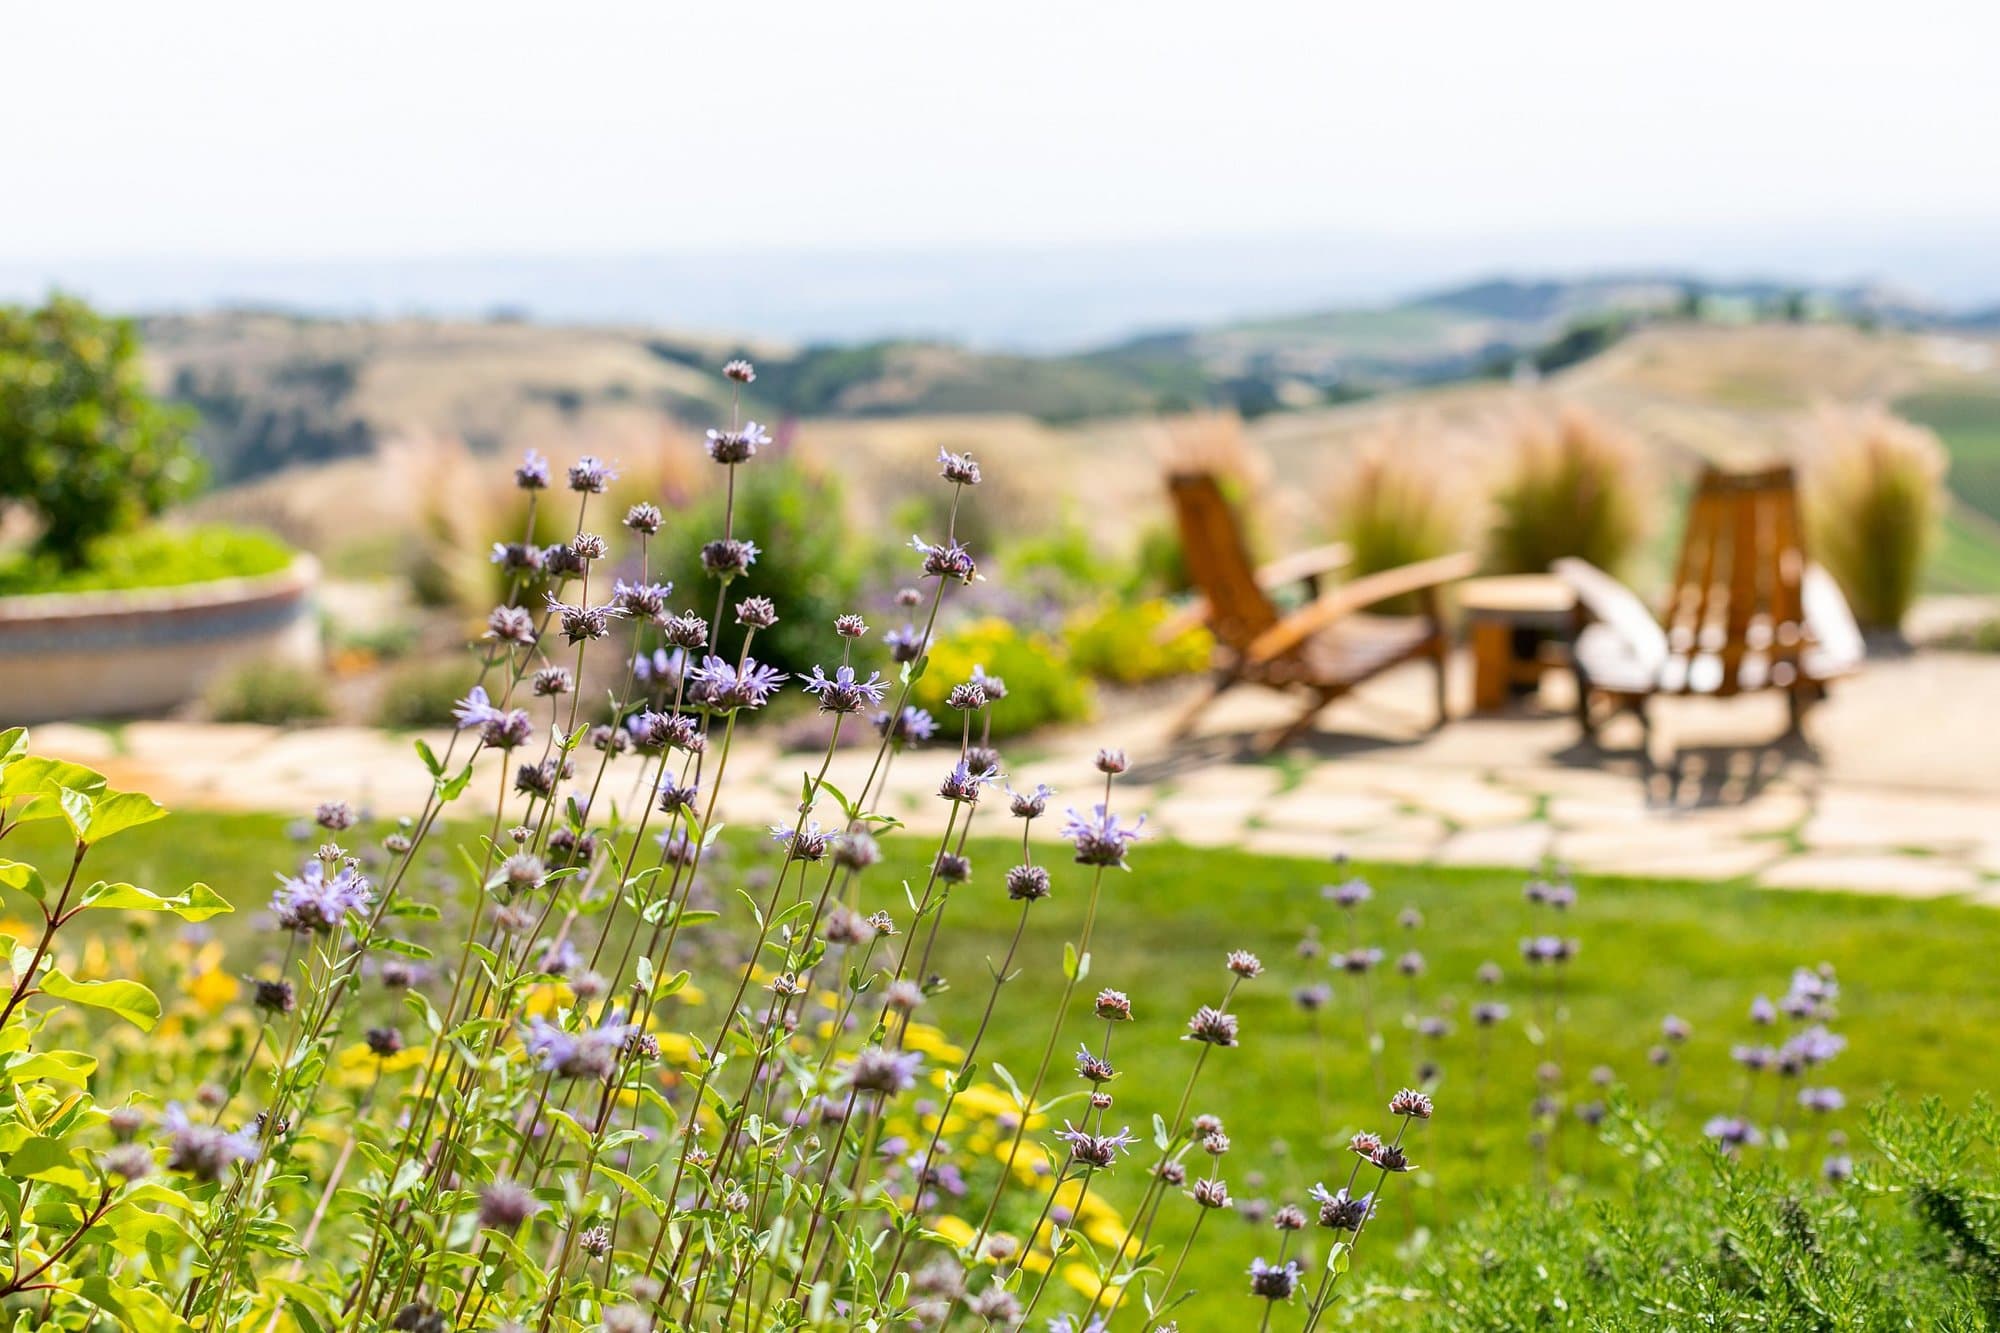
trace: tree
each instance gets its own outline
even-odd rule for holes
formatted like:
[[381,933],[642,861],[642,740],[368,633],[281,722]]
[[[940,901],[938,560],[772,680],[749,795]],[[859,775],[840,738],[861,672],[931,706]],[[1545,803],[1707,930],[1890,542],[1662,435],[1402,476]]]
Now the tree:
[[36,547],[70,569],[83,564],[93,539],[134,525],[190,491],[200,477],[199,461],[188,445],[188,414],[156,402],[143,383],[137,331],[130,320],[105,317],[77,298],[56,294],[42,308],[0,307],[0,502],[12,501],[32,508],[42,524]]

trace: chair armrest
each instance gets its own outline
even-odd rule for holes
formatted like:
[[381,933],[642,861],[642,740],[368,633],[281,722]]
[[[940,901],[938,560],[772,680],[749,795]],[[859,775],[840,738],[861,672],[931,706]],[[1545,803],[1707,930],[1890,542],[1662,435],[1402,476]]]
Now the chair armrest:
[[1343,617],[1389,600],[1466,578],[1477,570],[1477,557],[1469,552],[1461,552],[1363,576],[1342,585],[1271,627],[1252,642],[1245,658],[1258,664],[1281,656]]
[[1257,583],[1268,592],[1296,582],[1309,581],[1347,566],[1352,560],[1352,550],[1344,543],[1337,542],[1285,555],[1260,567],[1254,572]]
[[[1255,572],[1256,583],[1267,592],[1298,582],[1312,583],[1322,576],[1347,566],[1352,560],[1351,550],[1346,544],[1337,542],[1289,554],[1259,567]],[[1164,644],[1208,622],[1211,612],[1207,598],[1197,597],[1176,611],[1153,632],[1153,641]]]
[[1640,598],[1614,577],[1579,558],[1560,558],[1551,564],[1551,571],[1574,591],[1580,607],[1588,616],[1604,625],[1625,646],[1634,661],[1655,672],[1671,655],[1665,631]]

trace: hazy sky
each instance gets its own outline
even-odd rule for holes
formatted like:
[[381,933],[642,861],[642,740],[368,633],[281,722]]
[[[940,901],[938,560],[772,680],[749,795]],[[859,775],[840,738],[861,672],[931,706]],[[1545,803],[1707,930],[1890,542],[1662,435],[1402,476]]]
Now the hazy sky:
[[144,254],[292,258],[1033,243],[1293,232],[1311,228],[1468,238],[1515,229],[1999,220],[2000,4],[1928,2],[1428,3],[953,3],[535,4],[425,0],[331,5],[148,3],[17,3],[4,11],[0,260]]

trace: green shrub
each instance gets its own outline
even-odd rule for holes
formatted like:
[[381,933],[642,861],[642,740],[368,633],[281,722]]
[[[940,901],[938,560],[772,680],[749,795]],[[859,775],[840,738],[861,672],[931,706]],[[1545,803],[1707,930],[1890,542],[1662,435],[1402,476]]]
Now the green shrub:
[[1803,504],[1809,552],[1830,571],[1841,586],[1861,624],[1874,629],[1896,630],[1916,597],[1942,512],[1946,454],[1933,433],[1878,408],[1821,411],[1813,420],[1804,471]]
[[57,295],[40,308],[0,307],[0,500],[16,500],[31,509],[41,524],[35,547],[65,569],[81,569],[96,538],[134,526],[192,489],[200,477],[199,461],[187,443],[188,414],[159,405],[146,390],[136,328],[130,320],[104,318],[79,299]]
[[1607,571],[1618,572],[1643,537],[1643,483],[1639,476],[1640,453],[1628,437],[1597,417],[1571,405],[1552,416],[1523,417],[1514,430],[1509,468],[1493,495],[1495,514],[1490,536],[1489,563],[1497,573],[1541,573],[1558,557],[1579,557]]
[[1131,595],[1148,596],[1184,594],[1192,590],[1192,580],[1187,568],[1181,534],[1173,522],[1156,522],[1148,525],[1141,531],[1125,590]]
[[949,731],[958,719],[943,708],[950,687],[969,679],[975,666],[1004,679],[1008,695],[991,706],[991,734],[997,738],[1022,734],[1044,725],[1081,721],[1090,717],[1095,699],[1088,682],[1070,663],[1061,643],[1047,634],[1023,633],[999,617],[985,617],[955,626],[937,636],[931,648],[928,668],[913,690],[914,702],[937,716],[942,731]]
[[1989,1101],[1976,1097],[1968,1115],[1954,1116],[1933,1100],[1916,1112],[1892,1102],[1870,1109],[1872,1153],[1856,1150],[1860,1170],[1852,1184],[1819,1184],[1820,1157],[1804,1135],[1784,1149],[1748,1149],[1741,1159],[1674,1139],[1635,1117],[1615,1117],[1606,1135],[1629,1176],[1619,1187],[1589,1201],[1553,1206],[1546,1192],[1508,1196],[1489,1206],[1430,1260],[1431,1299],[1381,1305],[1370,1325],[1433,1329],[1597,1329],[1655,1327],[1662,1311],[1673,1311],[1666,1327],[1725,1329],[1979,1329],[2000,1321],[2000,1167],[1994,1159],[2000,1124]]
[[452,707],[466,693],[475,675],[475,667],[470,661],[454,660],[409,663],[395,671],[385,684],[376,708],[376,722],[383,727],[405,729],[447,726],[452,724]]
[[1008,584],[1021,596],[1046,596],[1064,603],[1073,603],[1080,594],[1097,591],[1105,581],[1104,561],[1101,549],[1079,525],[1068,521],[1056,528],[1015,542],[1005,548],[999,563],[1005,568]]
[[332,714],[328,692],[322,676],[314,670],[288,663],[261,661],[240,666],[221,676],[208,692],[206,708],[215,721],[279,725],[300,722],[322,720]]
[[0,595],[119,590],[176,586],[212,580],[261,576],[285,569],[294,558],[293,550],[268,532],[217,525],[206,525],[188,529],[153,527],[104,535],[89,542],[82,565],[67,569],[53,553],[25,549],[0,558]]
[[1156,635],[1174,611],[1164,600],[1152,599],[1140,602],[1106,601],[1071,615],[1065,627],[1065,639],[1072,667],[1094,679],[1128,685],[1197,673],[1208,668],[1214,646],[1212,637],[1204,628],[1193,627],[1162,644]]
[[[853,610],[858,578],[856,543],[845,525],[842,490],[837,479],[789,457],[759,457],[756,468],[741,468],[736,481],[734,535],[757,544],[761,553],[747,576],[730,583],[727,596],[732,605],[750,596],[770,597],[780,610],[780,622],[757,635],[755,657],[788,672],[805,672],[815,663],[826,665],[827,633],[835,616]],[[673,582],[672,606],[698,610],[705,618],[713,612],[717,583],[699,564],[699,545],[724,532],[724,494],[719,486],[667,520],[676,540],[660,543],[666,554],[655,576]]]

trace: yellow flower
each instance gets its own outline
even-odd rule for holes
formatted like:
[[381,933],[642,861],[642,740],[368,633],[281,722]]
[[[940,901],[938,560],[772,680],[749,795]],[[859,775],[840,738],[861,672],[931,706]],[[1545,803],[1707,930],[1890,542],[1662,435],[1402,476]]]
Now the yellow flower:
[[962,1249],[971,1244],[976,1237],[977,1231],[973,1226],[955,1215],[944,1215],[933,1220],[932,1229],[949,1240],[954,1245]]
[[342,1050],[338,1058],[338,1067],[343,1077],[341,1081],[348,1086],[364,1085],[374,1079],[378,1063],[384,1075],[400,1072],[425,1062],[429,1055],[427,1046],[410,1046],[387,1058],[377,1057],[364,1042],[354,1044]]
[[207,966],[190,977],[186,984],[187,992],[201,1010],[212,1016],[218,1014],[238,997],[240,986],[235,977],[213,966]]
[[655,1034],[659,1047],[661,1058],[664,1062],[685,1066],[695,1065],[698,1059],[693,1039],[682,1033],[660,1032]]
[[908,1049],[919,1051],[942,1063],[960,1063],[964,1057],[963,1049],[947,1042],[940,1030],[927,1024],[909,1023],[903,1033],[903,1044]]
[[574,1003],[574,991],[563,981],[533,985],[524,997],[523,1009],[527,1016],[547,1018]]
[[975,1083],[960,1091],[954,1103],[954,1109],[976,1118],[996,1119],[1016,1112],[1017,1105],[1012,1096],[991,1083]]
[[1083,1223],[1082,1230],[1089,1239],[1100,1247],[1118,1253],[1130,1247],[1135,1241],[1122,1221],[1114,1214],[1109,1213],[1090,1218]]
[[1107,1298],[1115,1309],[1117,1289],[1101,1281],[1096,1269],[1081,1263],[1070,1263],[1063,1266],[1062,1275],[1065,1282],[1080,1294],[1094,1300],[1102,1293],[1108,1293]]

